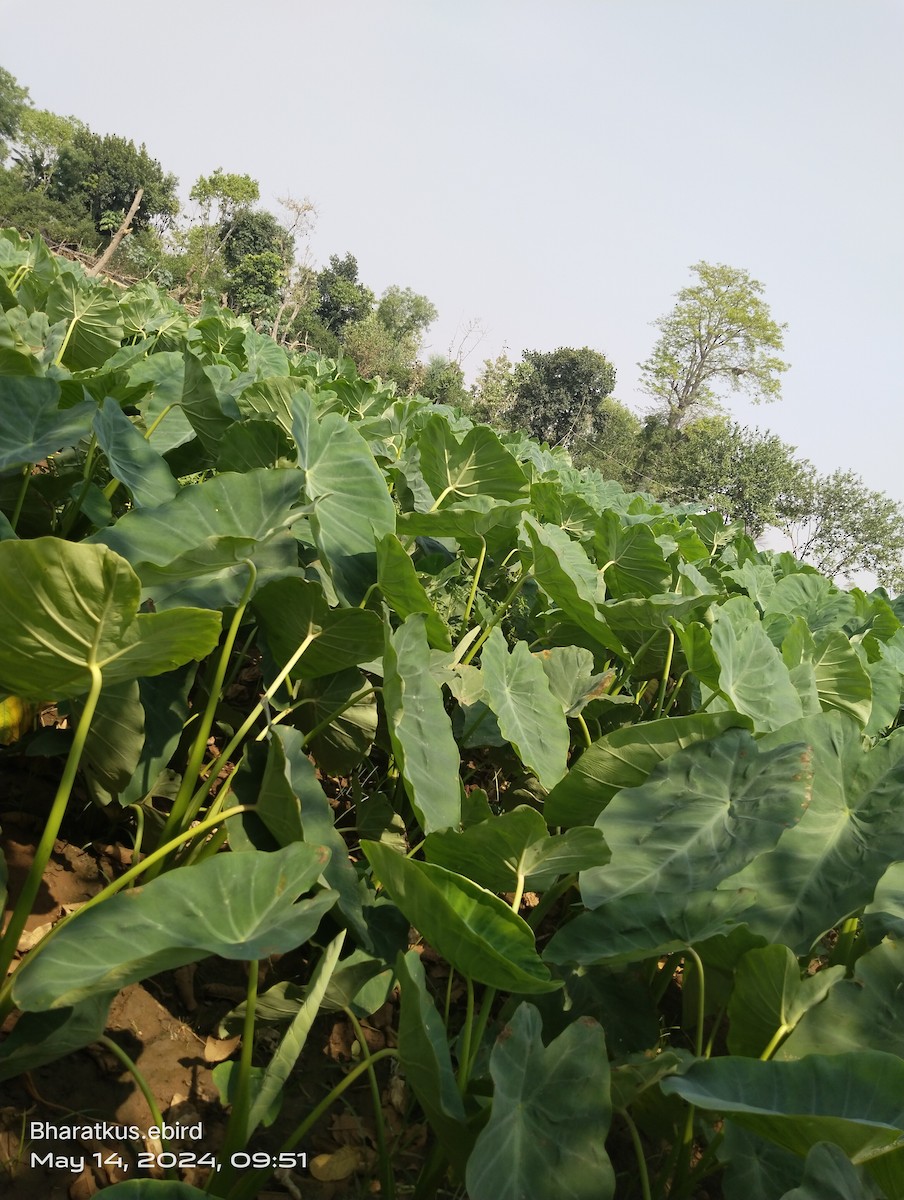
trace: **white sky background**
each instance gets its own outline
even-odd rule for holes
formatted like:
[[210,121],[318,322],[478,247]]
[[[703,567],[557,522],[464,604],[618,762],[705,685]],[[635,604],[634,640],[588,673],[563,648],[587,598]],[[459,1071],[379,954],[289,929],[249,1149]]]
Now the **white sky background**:
[[762,283],[775,320],[788,323],[784,399],[773,406],[727,405],[737,420],[771,429],[824,471],[852,468],[871,486],[904,501],[904,338],[904,153],[904,7],[899,0],[426,0],[159,0],[138,7],[53,0],[0,0],[0,62],[28,87],[36,104],[141,142],[187,188],[217,167],[259,179],[263,205],[276,211],[279,195],[310,196],[320,212],[311,247],[316,263],[350,250],[359,260],[360,278],[378,293],[392,283],[427,294],[440,311],[427,351],[445,352],[471,318],[480,318],[488,334],[464,365],[472,376],[488,355],[588,345],[606,354],[619,372],[615,396],[640,410],[636,363],[650,353],[656,335],[649,323],[667,311],[699,259],[745,268]]

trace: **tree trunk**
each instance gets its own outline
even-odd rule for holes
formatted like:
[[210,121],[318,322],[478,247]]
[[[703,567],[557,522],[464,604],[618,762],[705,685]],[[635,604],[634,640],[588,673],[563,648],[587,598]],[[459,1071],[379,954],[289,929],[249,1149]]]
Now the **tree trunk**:
[[110,260],[123,239],[131,232],[131,223],[137,211],[143,196],[143,188],[139,186],[128,212],[120,226],[114,234],[109,244],[101,257],[86,273],[91,276],[98,276]]

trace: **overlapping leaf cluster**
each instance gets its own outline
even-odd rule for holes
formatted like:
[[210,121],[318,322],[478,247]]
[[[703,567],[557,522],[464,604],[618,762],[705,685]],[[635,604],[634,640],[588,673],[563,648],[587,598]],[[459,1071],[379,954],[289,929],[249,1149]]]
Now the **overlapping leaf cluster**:
[[[145,284],[117,293],[9,231],[0,236],[0,682],[7,705],[66,699],[86,731],[79,764],[96,800],[114,811],[138,805],[161,840],[141,894],[107,898],[59,929],[18,967],[6,996],[25,1013],[0,1051],[6,1077],[86,1044],[101,1032],[110,998],[125,983],[212,953],[256,959],[344,929],[350,941],[323,969],[339,1006],[370,1013],[400,984],[400,1065],[438,1143],[420,1191],[423,1196],[450,1170],[475,1200],[530,1196],[692,1195],[706,1175],[721,1170],[725,1197],[812,1195],[827,1171],[844,1197],[904,1197],[904,1041],[901,1034],[904,916],[904,598],[841,588],[788,555],[763,552],[717,515],[667,509],[571,465],[565,456],[355,375],[348,364],[286,353],[243,321],[208,304],[194,317]],[[408,942],[409,924],[466,980],[470,1004],[456,1039]],[[185,733],[203,710],[227,747],[213,769],[240,764],[216,799],[185,755]],[[260,1005],[290,1021],[305,993],[285,985]],[[258,704],[234,699],[229,681],[259,662]],[[295,1057],[283,1048],[263,1090],[277,1094]],[[231,803],[219,840],[230,852],[212,857],[204,838]]]

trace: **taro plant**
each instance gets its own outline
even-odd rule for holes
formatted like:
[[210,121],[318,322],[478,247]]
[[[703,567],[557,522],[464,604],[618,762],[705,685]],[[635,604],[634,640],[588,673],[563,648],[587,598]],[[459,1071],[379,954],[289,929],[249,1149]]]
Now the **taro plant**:
[[[718,515],[667,509],[519,436],[502,436],[455,411],[357,378],[347,364],[290,354],[209,302],[193,317],[146,284],[115,295],[32,240],[1,234],[0,257],[0,695],[8,757],[43,744],[29,722],[41,703],[66,705],[71,731],[57,791],[2,944],[0,1011],[22,1014],[0,1047],[4,1079],[103,1039],[109,1002],[123,985],[213,954],[248,963],[245,1001],[227,1019],[242,1049],[215,1073],[229,1116],[222,1169],[211,1173],[205,1194],[252,1200],[269,1168],[235,1169],[290,1089],[318,1013],[344,1013],[361,1058],[280,1142],[288,1156],[357,1079],[368,1081],[381,1190],[391,1197],[403,1183],[421,1200],[454,1186],[475,1200],[537,1196],[656,1198],[904,1197],[900,1009],[904,920],[904,598],[841,588],[788,555],[764,552]],[[114,831],[135,844],[134,863],[17,961],[17,947],[78,775]],[[387,1062],[408,1094],[407,1119],[430,1130],[423,1159],[411,1166],[381,1114]],[[258,960],[304,945],[307,971],[261,988]],[[199,1196],[180,1180],[131,1180],[108,1189],[112,1197]],[[361,1022],[390,999],[396,1044],[370,1052]],[[263,1051],[262,1026],[281,1029],[276,1049]],[[153,1113],[160,1103],[129,1060]]]

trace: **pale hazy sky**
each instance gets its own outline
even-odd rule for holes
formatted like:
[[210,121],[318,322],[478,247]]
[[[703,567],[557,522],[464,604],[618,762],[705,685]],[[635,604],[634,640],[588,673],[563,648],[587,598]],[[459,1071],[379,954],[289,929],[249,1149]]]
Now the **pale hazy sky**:
[[656,335],[649,323],[665,313],[699,259],[744,267],[763,283],[774,318],[788,324],[784,400],[767,408],[731,403],[733,416],[779,434],[822,469],[853,468],[871,486],[904,501],[904,364],[904,153],[904,4],[899,0],[337,0],[318,3],[283,0],[159,0],[139,6],[48,0],[0,0],[0,62],[28,87],[36,104],[141,142],[187,189],[218,166],[259,179],[263,205],[276,209],[279,195],[310,196],[320,212],[311,247],[317,263],[350,250],[358,259],[362,279],[378,293],[393,282],[427,294],[441,313],[429,336],[430,350],[445,352],[471,317],[482,320],[487,336],[465,364],[470,373],[497,352],[589,345],[607,354],[619,373],[615,396],[639,409],[636,362],[648,356]]

